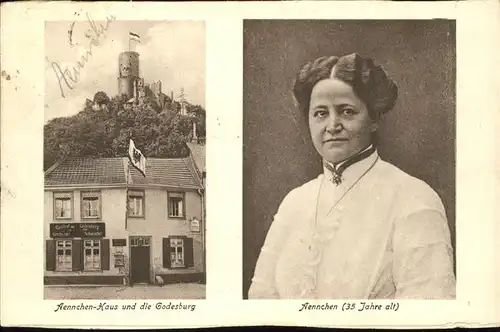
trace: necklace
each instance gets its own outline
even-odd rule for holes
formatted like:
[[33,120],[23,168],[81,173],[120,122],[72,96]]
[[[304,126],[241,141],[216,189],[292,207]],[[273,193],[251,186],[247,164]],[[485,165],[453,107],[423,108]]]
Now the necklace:
[[376,150],[375,146],[372,143],[369,147],[344,161],[336,164],[331,165],[325,161],[324,166],[331,172],[333,176],[332,181],[338,186],[342,181],[342,174],[347,168],[364,159],[372,155]]
[[[367,170],[362,173],[361,176],[348,187],[341,196],[332,206],[328,212],[325,216],[325,217],[329,215],[333,210],[342,200],[359,181],[372,169],[379,159],[379,155]],[[325,176],[324,175],[319,189],[318,190],[316,201],[315,221],[314,224],[316,228],[317,226],[319,207],[319,202],[320,194],[324,185],[325,180]]]
[[[313,274],[309,274],[308,278],[312,278],[311,286],[302,290],[303,294],[308,294],[314,297],[316,296],[317,279],[318,270],[322,259],[322,255],[324,248],[325,243],[324,238],[321,238],[319,242],[318,248],[315,250],[319,250],[318,254],[320,255],[317,261],[314,265],[315,272]],[[347,188],[340,198],[336,201],[328,212],[325,216],[325,219],[331,212],[347,194],[374,166],[379,159],[378,155],[375,160],[366,171],[364,171],[358,179]],[[319,200],[321,192],[325,182],[325,178],[324,176],[318,189],[316,201],[316,208],[314,220],[314,226],[313,241],[315,241],[314,238],[318,236],[317,230],[318,226],[318,220]],[[318,239],[315,240],[318,241]]]
[[[312,241],[311,245],[315,248],[315,251],[319,256],[310,261],[311,268],[310,273],[306,272],[304,276],[301,294],[301,298],[305,295],[313,297],[316,297],[317,277],[319,268],[323,254],[324,246],[329,239],[329,237],[324,237],[324,234],[318,235],[318,217],[320,196],[326,180],[324,176],[323,177],[317,192],[316,201],[316,206],[314,220],[314,230],[311,241]],[[329,215],[332,211],[346,195],[375,165],[379,158],[378,155],[375,160],[349,187],[345,191],[341,196],[333,205],[326,215],[325,217]]]

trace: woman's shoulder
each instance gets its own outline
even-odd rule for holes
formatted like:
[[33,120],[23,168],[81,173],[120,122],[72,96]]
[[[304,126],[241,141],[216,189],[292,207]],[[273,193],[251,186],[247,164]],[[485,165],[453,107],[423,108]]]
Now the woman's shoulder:
[[311,199],[316,199],[314,193],[318,192],[321,181],[322,175],[321,173],[319,176],[305,183],[290,190],[283,200],[282,202],[282,206],[292,206],[298,203],[302,204],[307,203],[307,201]]
[[379,169],[382,181],[386,182],[386,188],[392,187],[396,192],[396,196],[400,202],[400,205],[412,209],[435,209],[440,211],[444,211],[441,199],[435,190],[426,182],[405,172],[398,167],[386,161],[382,160],[381,161]]

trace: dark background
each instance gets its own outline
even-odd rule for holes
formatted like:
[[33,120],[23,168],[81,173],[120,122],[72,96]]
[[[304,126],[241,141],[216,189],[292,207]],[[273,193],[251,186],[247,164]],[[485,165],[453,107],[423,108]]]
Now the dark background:
[[406,172],[427,182],[440,196],[446,209],[454,248],[455,241],[455,21],[443,20],[368,21],[276,20],[244,20],[243,173],[243,295],[246,299],[256,261],[273,217],[281,201],[290,190],[314,178],[322,171],[320,158],[312,144],[306,120],[302,118],[294,103],[292,89],[295,75],[303,64],[322,55],[344,55],[354,52],[370,57],[383,66],[398,85],[399,95],[395,108],[383,117],[379,131],[379,154],[385,160],[394,164]]

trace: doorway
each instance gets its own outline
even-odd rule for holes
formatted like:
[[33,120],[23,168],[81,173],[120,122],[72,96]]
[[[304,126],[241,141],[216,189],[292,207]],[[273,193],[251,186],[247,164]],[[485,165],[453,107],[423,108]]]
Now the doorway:
[[150,237],[146,236],[131,236],[130,239],[131,260],[130,264],[131,268],[131,284],[144,283],[149,283],[150,279]]

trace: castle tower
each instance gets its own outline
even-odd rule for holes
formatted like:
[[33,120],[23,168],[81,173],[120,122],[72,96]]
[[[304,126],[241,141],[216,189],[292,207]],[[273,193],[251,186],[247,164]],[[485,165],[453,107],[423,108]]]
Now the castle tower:
[[131,98],[137,95],[136,87],[137,85],[137,81],[140,77],[139,72],[139,53],[132,51],[129,51],[120,53],[118,63],[119,67],[118,86],[118,94],[120,95],[124,94]]
[[184,90],[184,88],[181,88],[181,91],[179,96],[179,100],[181,107],[180,114],[185,116],[186,114],[187,116],[186,100]]

